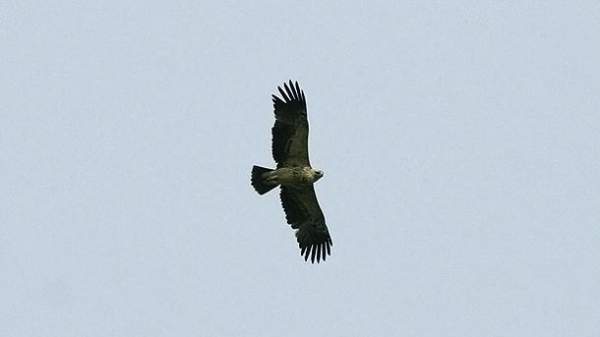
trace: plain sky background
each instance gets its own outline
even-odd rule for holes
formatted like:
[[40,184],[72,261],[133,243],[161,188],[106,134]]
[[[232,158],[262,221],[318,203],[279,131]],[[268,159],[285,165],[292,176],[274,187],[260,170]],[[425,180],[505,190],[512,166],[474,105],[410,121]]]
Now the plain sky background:
[[[36,1],[1,0],[0,15],[0,335],[9,337],[156,336],[450,336],[463,337],[600,336],[600,4],[596,1],[366,1]],[[270,95],[283,80],[298,79],[309,101],[311,161],[327,175],[315,186],[334,241],[331,258],[318,266],[303,262],[275,192],[259,198],[249,185],[250,165],[274,166],[269,149],[273,119]]]

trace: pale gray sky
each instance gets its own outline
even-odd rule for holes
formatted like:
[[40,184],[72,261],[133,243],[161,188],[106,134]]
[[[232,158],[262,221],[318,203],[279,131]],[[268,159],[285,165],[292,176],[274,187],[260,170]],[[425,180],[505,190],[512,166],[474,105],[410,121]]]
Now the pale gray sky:
[[[563,336],[594,337],[600,336],[600,37],[600,6],[597,1],[221,1],[210,4],[206,1],[26,1],[0,0],[0,185],[0,336],[124,336],[414,336],[499,337]],[[270,166],[271,94],[282,80],[298,79],[306,93],[311,124],[311,160],[327,174],[316,187],[334,242],[331,258],[319,265],[306,264],[300,257],[291,228],[287,226],[276,192],[259,198],[249,185],[251,164]]]

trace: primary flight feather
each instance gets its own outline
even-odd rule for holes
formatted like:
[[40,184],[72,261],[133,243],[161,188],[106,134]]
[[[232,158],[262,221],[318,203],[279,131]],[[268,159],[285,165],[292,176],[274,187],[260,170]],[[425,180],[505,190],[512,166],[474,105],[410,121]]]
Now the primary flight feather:
[[272,155],[277,164],[276,170],[257,166],[252,167],[251,183],[257,192],[262,195],[279,186],[281,202],[285,213],[287,222],[296,232],[296,236],[301,254],[307,261],[310,257],[312,263],[324,261],[331,251],[332,241],[328,231],[323,213],[319,205],[314,188],[314,183],[324,176],[323,172],[312,168],[309,161],[308,144],[309,127],[308,122],[305,96],[297,82],[290,81],[277,88],[280,96],[272,95],[274,107],[275,123],[272,129]]

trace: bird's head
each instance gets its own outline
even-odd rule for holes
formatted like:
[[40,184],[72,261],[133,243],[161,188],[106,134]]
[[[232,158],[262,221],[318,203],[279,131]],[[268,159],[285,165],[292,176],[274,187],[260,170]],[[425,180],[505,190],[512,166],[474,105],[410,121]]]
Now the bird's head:
[[323,177],[324,176],[324,172],[321,170],[315,170],[315,181],[316,181]]

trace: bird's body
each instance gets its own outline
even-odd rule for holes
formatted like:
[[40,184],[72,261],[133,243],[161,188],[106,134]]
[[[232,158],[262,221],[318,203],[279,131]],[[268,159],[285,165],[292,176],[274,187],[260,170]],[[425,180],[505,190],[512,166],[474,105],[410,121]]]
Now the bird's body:
[[317,200],[314,188],[314,183],[324,176],[323,172],[315,169],[310,165],[308,153],[308,123],[305,97],[297,82],[294,84],[290,81],[284,84],[285,92],[281,87],[277,87],[282,98],[273,95],[275,123],[272,129],[272,155],[277,164],[276,170],[253,165],[251,180],[252,185],[259,194],[265,194],[279,185],[281,189],[280,196],[282,205],[286,214],[286,220],[296,232],[296,237],[303,256],[307,259],[311,256],[311,262],[325,260],[330,253],[332,241],[325,223],[325,219]]
[[291,187],[298,186],[302,186],[312,184],[322,177],[317,169],[315,170],[308,166],[303,167],[297,166],[295,167],[285,167],[277,169],[273,171],[264,173],[263,177],[268,184],[279,185]]

